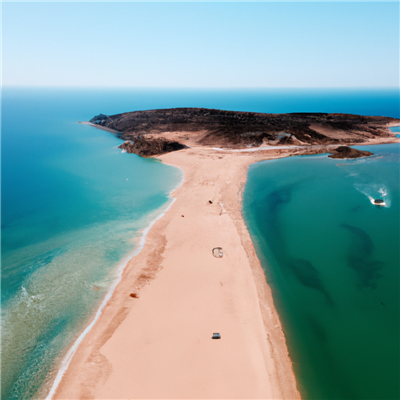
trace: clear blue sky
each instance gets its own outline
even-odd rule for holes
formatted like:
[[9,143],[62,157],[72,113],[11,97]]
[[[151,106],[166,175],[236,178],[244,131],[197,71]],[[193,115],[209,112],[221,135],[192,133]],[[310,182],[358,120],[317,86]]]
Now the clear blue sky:
[[399,87],[399,2],[365,2],[278,2],[192,3],[188,2],[106,3],[6,3],[2,2],[2,71],[3,85],[36,86],[73,86],[226,88],[299,87]]

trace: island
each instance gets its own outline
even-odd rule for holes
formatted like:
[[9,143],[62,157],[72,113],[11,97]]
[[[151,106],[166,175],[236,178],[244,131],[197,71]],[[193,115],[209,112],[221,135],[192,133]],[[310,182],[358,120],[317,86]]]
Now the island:
[[389,126],[398,124],[399,120],[395,118],[346,114],[307,113],[269,114],[263,113],[228,111],[199,108],[174,108],[131,112],[109,116],[101,114],[91,119],[90,123],[118,133],[119,137],[127,141],[120,147],[129,152],[144,156],[158,155],[194,146],[213,147],[231,149],[261,148],[265,146],[317,146],[324,146],[328,145],[378,143],[395,138],[395,134],[389,130]]
[[[395,118],[318,113],[268,114],[189,108],[140,111],[109,116],[101,114],[91,120],[90,125],[111,131],[125,141],[120,147],[125,152],[156,158],[164,163],[179,167],[184,173],[182,184],[171,195],[175,200],[149,230],[142,250],[127,263],[121,279],[93,327],[78,338],[73,352],[67,354],[62,368],[55,379],[50,398],[237,398],[300,399],[282,325],[274,304],[274,299],[242,216],[242,196],[249,166],[255,162],[297,155],[332,153],[336,157],[360,156],[359,151],[340,146],[400,142],[387,127],[400,124]],[[219,340],[212,340],[217,331]]]

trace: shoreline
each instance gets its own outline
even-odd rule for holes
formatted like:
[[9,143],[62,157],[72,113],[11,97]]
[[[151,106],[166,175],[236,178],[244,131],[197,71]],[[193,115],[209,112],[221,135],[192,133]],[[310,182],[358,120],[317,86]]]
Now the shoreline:
[[[54,396],[63,377],[68,368],[71,361],[79,345],[95,324],[101,315],[105,306],[112,296],[115,290],[122,278],[124,271],[130,260],[139,254],[145,245],[146,237],[152,226],[167,213],[177,199],[173,197],[173,193],[183,184],[184,176],[182,173],[182,178],[178,184],[173,188],[169,194],[169,203],[166,208],[143,229],[137,248],[135,248],[133,252],[122,259],[116,269],[116,277],[110,286],[99,306],[95,312],[94,316],[87,326],[85,326],[77,336],[77,338],[68,349],[61,360],[61,365],[57,367],[56,375],[46,396],[46,400],[51,400]],[[95,124],[87,123],[89,125],[96,126]],[[108,128],[104,128],[104,130],[109,130]],[[84,124],[86,122],[78,122]]]
[[96,124],[90,123],[92,122],[83,121],[82,122],[78,122],[78,124],[82,124],[91,126],[96,128],[99,129],[116,134],[120,134],[122,133],[118,131],[113,129],[109,128]]
[[123,258],[116,269],[116,277],[110,286],[103,299],[96,311],[93,318],[87,326],[79,333],[77,338],[70,347],[61,361],[61,365],[57,369],[57,373],[49,392],[46,397],[46,400],[51,400],[54,396],[61,381],[64,375],[67,370],[72,359],[81,342],[93,327],[101,315],[104,309],[122,278],[125,269],[132,258],[139,254],[145,244],[146,237],[152,226],[161,218],[165,215],[174,203],[176,199],[172,197],[172,194],[179,186],[170,192],[171,201],[167,208],[162,212],[144,228],[138,246],[133,253]]
[[[250,354],[259,358],[257,354],[261,349],[262,357],[269,362],[258,360],[258,367],[253,369],[255,377],[252,382],[258,390],[249,397],[271,397],[293,399],[301,398],[296,387],[295,379],[279,318],[273,305],[273,300],[263,271],[256,255],[241,213],[241,197],[247,176],[248,165],[265,159],[265,155],[242,156],[241,178],[236,184],[233,198],[224,201],[222,207],[218,206],[218,216],[225,216],[234,210],[234,235],[248,263],[249,269],[246,273],[246,279],[253,292],[253,303],[250,308],[255,312],[253,324],[257,325],[258,345]],[[121,296],[124,290],[121,286],[129,281],[130,277],[135,277],[136,284],[144,268],[135,268],[134,264],[142,262],[137,258],[146,258],[146,249],[155,238],[153,234],[159,224],[164,225],[167,212],[158,220],[149,232],[144,247],[139,254],[130,260],[122,273],[122,277],[94,327],[82,340],[70,364],[58,385],[46,398],[79,398],[82,394],[79,388],[90,386],[91,396],[110,398],[111,394],[103,392],[102,388],[89,377],[95,375],[109,375],[106,360],[99,350],[110,342],[118,329],[127,332],[126,327],[121,327],[129,314],[126,302],[127,296]],[[211,157],[217,160],[227,158],[236,165],[237,155],[212,155],[215,151],[197,148],[168,154],[158,157],[163,162],[184,170],[184,183],[170,195],[177,198],[168,212],[169,215],[181,197],[182,188],[189,179],[185,166],[175,159],[178,154],[190,164],[192,157]],[[88,371],[88,360],[99,359],[99,367],[97,372]],[[121,393],[117,396],[136,398],[154,397],[153,393],[146,395]],[[198,398],[226,398],[234,396],[234,393],[206,396],[193,395]],[[118,360],[111,360],[112,370],[122,368],[118,364]],[[245,336],[239,340],[246,342],[240,346],[244,351],[249,344]],[[104,334],[110,324],[113,325],[112,333]],[[117,385],[112,384],[113,390],[120,390],[121,381]],[[156,283],[160,278],[153,276],[150,283]],[[246,364],[240,375],[247,376]],[[157,269],[156,274],[165,271],[165,266]],[[137,291],[142,299],[141,289],[146,289],[145,284]],[[286,155],[274,154],[275,159]],[[242,285],[242,281],[235,289],[235,293]],[[264,331],[267,323],[269,332]],[[118,374],[112,372],[110,378]],[[248,384],[244,388],[251,391]],[[186,393],[183,397],[192,397]],[[170,398],[179,397],[170,394]],[[227,393],[231,390],[225,386]],[[191,151],[197,154],[188,155]],[[104,357],[110,359],[110,354]],[[248,333],[253,331],[254,325]],[[264,364],[268,364],[267,371]],[[120,303],[119,308],[115,303]],[[94,349],[96,354],[92,354]]]
[[[288,152],[284,152],[280,149],[276,148],[277,151],[266,151],[261,154],[258,152],[237,155],[225,154],[220,150],[216,151],[211,149],[199,148],[195,148],[167,154],[157,157],[166,164],[172,165],[184,170],[183,182],[169,194],[173,200],[166,210],[145,229],[146,234],[151,232],[151,228],[165,216],[171,209],[179,197],[174,198],[175,192],[179,192],[186,183],[186,171],[176,161],[176,155],[190,152],[199,154],[191,154],[192,159],[196,155],[202,158],[212,157],[220,159],[225,157],[238,159],[238,157],[245,158],[244,164],[245,168],[244,179],[242,170],[241,179],[234,183],[240,188],[236,193],[239,203],[228,211],[234,214],[236,230],[241,243],[244,249],[251,268],[252,277],[255,284],[264,327],[268,340],[271,345],[269,351],[276,352],[275,357],[276,355],[287,359],[278,361],[274,360],[272,367],[275,377],[275,381],[274,385],[278,387],[282,385],[278,375],[284,376],[283,381],[290,386],[291,397],[280,397],[283,398],[300,398],[300,394],[296,388],[295,378],[279,317],[275,309],[271,292],[265,277],[264,272],[256,255],[248,232],[241,213],[242,206],[241,202],[241,198],[247,178],[247,171],[249,166],[254,163],[262,160],[282,158],[289,156],[305,154],[300,151],[306,149],[291,148],[287,147]],[[129,261],[123,266],[118,279],[109,290],[100,307],[95,314],[95,318],[85,329],[79,336],[67,353],[62,363],[64,363],[58,371],[56,379],[53,381],[52,388],[46,399],[54,398],[54,394],[59,395],[66,392],[76,392],[77,387],[73,382],[72,376],[63,379],[65,373],[71,372],[68,367],[74,355],[79,348],[79,344],[89,335],[91,330],[109,304],[117,300],[112,298],[118,296],[118,288],[126,278],[124,275],[128,274],[127,268],[132,269],[136,257],[138,257],[146,245],[146,235],[144,234],[141,240],[141,244],[132,256],[129,256]],[[79,362],[73,367],[78,370],[84,368],[85,360],[81,354]],[[277,337],[271,339],[269,330],[271,329],[271,319],[274,319],[274,328],[278,330],[278,336],[275,331],[271,333]],[[113,331],[117,329],[126,318],[129,311],[125,309],[124,314]],[[361,146],[369,144],[384,144],[383,143],[361,143],[353,144],[356,146]],[[224,202],[220,215],[227,212],[225,208],[227,204]],[[109,321],[113,323],[118,314],[117,312]],[[107,339],[105,344],[114,337],[107,334]],[[90,358],[90,352],[84,352],[89,360]],[[399,139],[388,142],[390,143],[398,143]],[[153,276],[151,281],[157,280],[157,276]],[[162,267],[155,272],[162,271],[164,267]],[[69,357],[68,362],[65,364],[64,360]],[[282,387],[279,391],[283,396]],[[89,347],[93,346],[93,340]],[[70,354],[73,347],[75,350]],[[273,346],[275,340],[277,345]],[[87,343],[82,345],[87,347]],[[82,380],[81,385],[85,385]],[[230,152],[227,148],[226,153]],[[236,214],[239,210],[239,216]],[[61,381],[62,385],[58,385]]]

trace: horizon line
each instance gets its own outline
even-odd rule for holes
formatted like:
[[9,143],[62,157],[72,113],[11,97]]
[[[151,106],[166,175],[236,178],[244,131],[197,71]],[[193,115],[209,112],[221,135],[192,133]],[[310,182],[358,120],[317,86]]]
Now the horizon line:
[[233,87],[199,87],[195,86],[191,87],[173,86],[94,86],[90,85],[86,86],[75,85],[77,86],[56,85],[52,86],[48,85],[6,85],[2,84],[0,89],[7,88],[20,88],[64,89],[150,89],[181,90],[254,90],[277,89],[354,89],[395,89],[400,91],[400,86],[257,86],[245,87],[241,86]]

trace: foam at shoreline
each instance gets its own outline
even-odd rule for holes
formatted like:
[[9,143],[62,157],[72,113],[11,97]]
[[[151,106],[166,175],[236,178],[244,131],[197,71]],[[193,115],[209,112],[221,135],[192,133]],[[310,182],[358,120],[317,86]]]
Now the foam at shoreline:
[[[111,285],[100,306],[96,312],[92,321],[79,336],[68,351],[61,363],[61,367],[59,367],[56,377],[46,398],[46,400],[51,400],[53,397],[61,381],[63,376],[67,370],[72,359],[81,342],[90,331],[97,321],[114,292],[122,277],[124,271],[129,261],[141,252],[145,243],[146,237],[152,226],[168,212],[171,207],[177,199],[171,197],[171,201],[167,208],[144,229],[138,246],[132,254],[123,259],[117,269],[117,276]],[[172,193],[183,183],[183,177],[181,183],[170,192]]]

